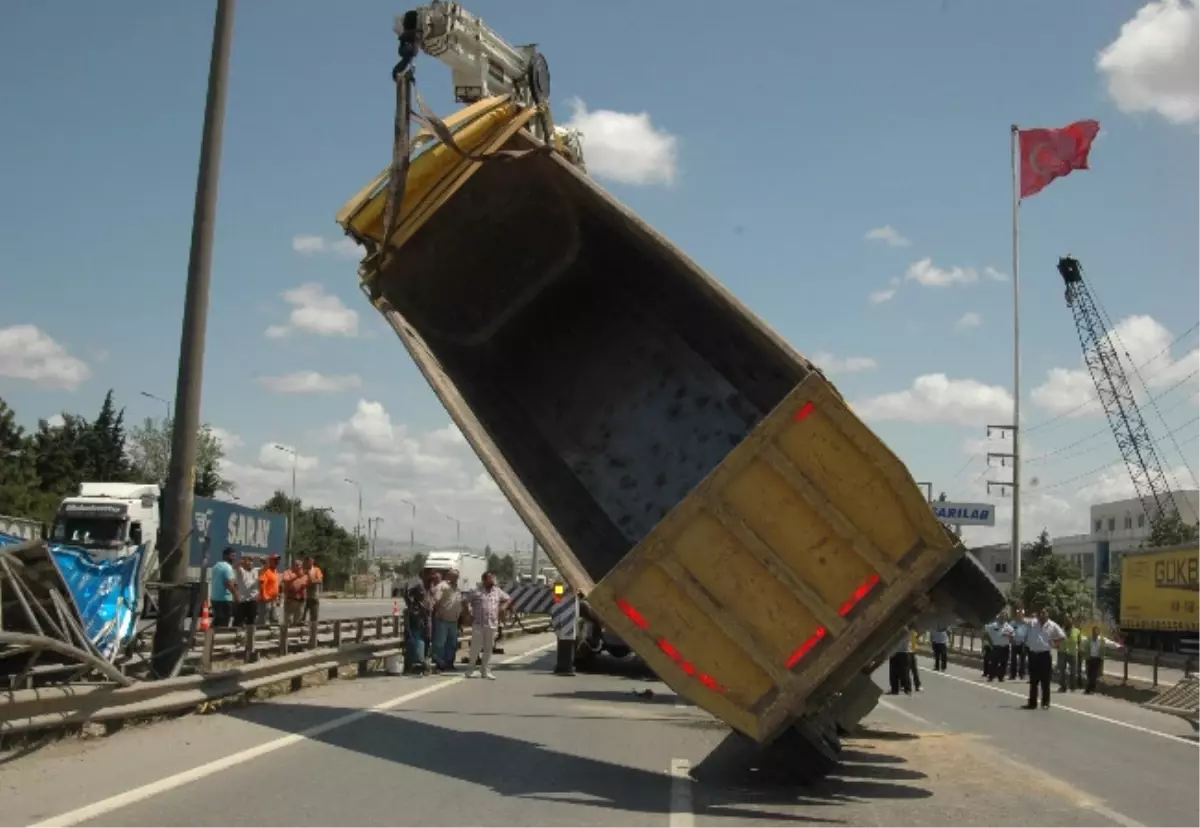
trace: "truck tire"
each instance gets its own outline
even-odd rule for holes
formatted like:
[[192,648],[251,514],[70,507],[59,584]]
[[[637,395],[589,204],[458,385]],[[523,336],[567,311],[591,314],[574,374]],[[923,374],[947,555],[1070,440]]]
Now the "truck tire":
[[838,753],[810,722],[802,719],[787,729],[763,750],[763,759],[772,776],[778,776],[798,784],[809,785],[818,782],[834,770],[838,764]]
[[584,642],[580,642],[576,648],[574,663],[577,670],[586,671],[593,667],[596,660],[596,653]]

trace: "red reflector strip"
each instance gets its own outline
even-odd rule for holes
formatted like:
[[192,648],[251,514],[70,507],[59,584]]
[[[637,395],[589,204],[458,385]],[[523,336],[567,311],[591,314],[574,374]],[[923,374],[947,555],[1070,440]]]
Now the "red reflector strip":
[[[726,693],[728,689],[721,685],[712,677],[698,671],[694,664],[684,658],[678,649],[664,638],[659,637],[656,642],[661,651],[676,663],[687,676],[695,678],[705,687],[715,692]],[[649,623],[629,602],[623,599],[617,599],[616,603],[619,609],[639,628],[643,630],[649,630]]]
[[797,422],[802,421],[812,414],[815,408],[814,402],[809,401],[804,404],[797,412],[794,418]]
[[617,602],[618,607],[633,623],[641,629],[647,630],[649,626],[647,621],[633,606],[623,599],[618,599]]
[[[786,663],[787,668],[791,669],[827,636],[827,629],[821,625],[788,659]],[[878,574],[873,574],[870,578],[857,588],[852,596],[839,610],[839,615],[843,617],[849,614],[858,603],[869,594],[872,589],[880,583],[880,578]]]
[[790,656],[786,663],[787,668],[791,669],[802,659],[827,635],[827,631],[825,627],[821,626]]
[[849,614],[857,604],[863,600],[866,596],[881,580],[877,574],[871,576],[867,581],[857,588],[854,594],[839,610],[839,615],[843,617]]

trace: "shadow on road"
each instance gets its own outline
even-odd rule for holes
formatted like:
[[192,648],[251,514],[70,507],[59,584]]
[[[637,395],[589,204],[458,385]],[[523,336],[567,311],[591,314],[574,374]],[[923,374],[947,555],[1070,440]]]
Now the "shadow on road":
[[[456,729],[388,713],[367,713],[358,721],[308,736],[313,740],[427,772],[483,786],[502,796],[604,807],[640,814],[669,812],[669,784],[667,775],[561,751],[510,736],[463,728]],[[696,813],[743,821],[764,820],[780,823],[812,822],[835,823],[827,816],[812,818],[769,807],[846,803],[867,798],[911,799],[931,796],[930,791],[902,783],[923,777],[915,771],[894,767],[894,759],[849,763],[818,784],[804,789],[762,783],[761,775],[748,771],[745,739],[731,736],[694,770],[693,806]],[[222,714],[289,733],[299,733],[361,710],[311,706],[279,700],[271,704],[235,709]],[[466,714],[459,722],[469,723]]]
[[[576,701],[619,702],[626,702],[645,705],[664,705],[672,707],[680,699],[674,693],[660,691],[654,692],[653,688],[638,688],[621,691],[617,690],[581,690],[534,694],[538,698],[562,699]],[[647,690],[651,690],[651,695],[647,696],[642,694]]]

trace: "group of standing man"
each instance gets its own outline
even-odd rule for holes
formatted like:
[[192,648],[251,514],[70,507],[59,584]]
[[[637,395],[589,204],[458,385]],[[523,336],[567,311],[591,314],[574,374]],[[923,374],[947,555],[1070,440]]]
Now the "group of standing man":
[[1010,622],[1008,612],[1003,612],[984,629],[984,675],[988,681],[1004,682],[1006,675],[1011,680],[1029,678],[1030,686],[1027,709],[1037,709],[1039,700],[1043,709],[1050,708],[1050,684],[1057,665],[1059,692],[1075,691],[1083,683],[1080,674],[1081,660],[1086,666],[1085,695],[1094,692],[1101,672],[1105,647],[1122,645],[1101,635],[1098,626],[1093,626],[1090,637],[1084,637],[1070,619],[1061,625],[1049,618],[1048,609],[1042,608],[1034,619],[1025,617],[1024,611],[1018,608],[1015,622]]
[[[500,633],[500,621],[512,605],[510,596],[496,584],[494,572],[485,572],[478,587],[464,592],[459,587],[459,572],[454,569],[447,570],[444,578],[440,570],[427,570],[405,591],[406,613],[406,633],[405,672],[409,674],[428,675],[434,672],[454,671],[459,642],[459,630],[466,625],[471,625],[471,633],[467,679],[479,676],[493,681],[496,677],[490,668],[491,657]],[[482,667],[481,673],[474,670],[477,663]]]
[[212,566],[209,598],[212,610],[212,626],[217,629],[232,626],[260,626],[278,622],[278,608],[282,598],[285,621],[289,626],[296,626],[308,620],[318,621],[321,591],[325,576],[312,557],[296,561],[282,574],[278,571],[280,556],[276,554],[263,558],[239,553],[232,546],[223,550],[222,559]]

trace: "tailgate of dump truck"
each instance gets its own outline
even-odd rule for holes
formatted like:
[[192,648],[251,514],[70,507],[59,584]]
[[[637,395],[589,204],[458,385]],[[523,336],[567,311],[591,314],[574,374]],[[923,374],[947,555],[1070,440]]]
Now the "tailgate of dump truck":
[[[589,601],[671,687],[750,737],[764,741],[819,700],[813,696],[835,670],[850,661],[866,662],[879,652],[874,634],[922,588],[929,588],[957,559],[953,542],[931,512],[903,465],[853,414],[824,378],[813,373],[773,412],[592,591]],[[897,638],[899,628],[891,624],[880,641]]]

